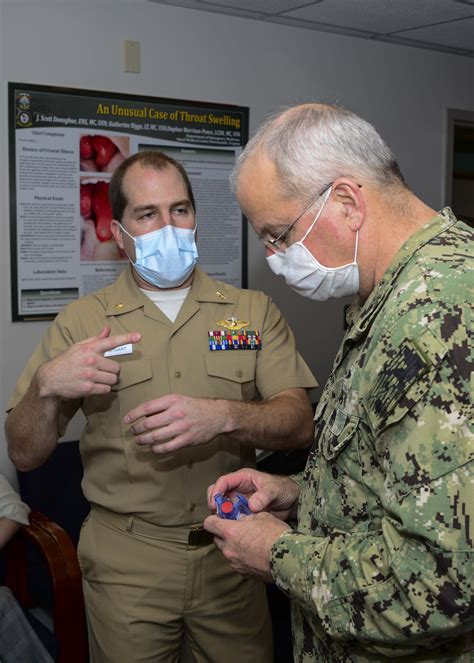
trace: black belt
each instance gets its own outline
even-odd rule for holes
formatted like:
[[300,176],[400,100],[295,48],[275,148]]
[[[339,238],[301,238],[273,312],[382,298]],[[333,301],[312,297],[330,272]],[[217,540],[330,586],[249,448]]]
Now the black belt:
[[93,511],[98,517],[98,518],[124,531],[136,533],[151,538],[182,543],[197,547],[207,546],[213,543],[214,536],[206,530],[200,525],[190,526],[174,527],[160,526],[137,517],[113,512],[95,504],[91,506]]
[[212,544],[214,540],[214,536],[209,532],[202,527],[193,527],[189,530],[188,541],[188,545],[200,547],[201,546],[206,546]]

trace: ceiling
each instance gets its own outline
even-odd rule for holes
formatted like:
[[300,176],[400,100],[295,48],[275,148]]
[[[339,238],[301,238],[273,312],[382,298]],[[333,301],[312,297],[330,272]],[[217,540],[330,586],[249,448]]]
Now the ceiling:
[[467,56],[474,57],[474,0],[267,0],[148,0],[157,3],[177,6],[209,12],[237,16],[267,22],[373,40]]

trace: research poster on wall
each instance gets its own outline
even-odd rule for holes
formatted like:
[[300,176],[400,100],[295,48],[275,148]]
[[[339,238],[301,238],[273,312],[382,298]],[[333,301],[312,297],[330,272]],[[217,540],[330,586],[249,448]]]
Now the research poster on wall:
[[112,213],[108,198],[108,188],[113,172],[128,156],[143,150],[159,150],[181,162],[188,173],[194,192],[197,210],[197,240],[200,267],[212,277],[239,287],[247,287],[246,225],[229,184],[229,175],[248,138],[249,108],[240,106],[130,95],[11,82],[9,88],[10,227],[12,276],[12,321],[51,319],[67,304],[114,281],[129,259],[115,244],[110,228]]

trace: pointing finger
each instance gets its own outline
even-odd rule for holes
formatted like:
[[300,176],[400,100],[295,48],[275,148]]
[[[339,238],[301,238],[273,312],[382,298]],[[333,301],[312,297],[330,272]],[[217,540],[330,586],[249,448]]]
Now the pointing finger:
[[96,343],[96,352],[103,354],[108,351],[112,350],[121,346],[136,343],[141,340],[141,334],[138,332],[130,332],[130,333],[111,336],[106,337],[98,339]]
[[106,325],[104,327],[98,336],[97,339],[100,340],[109,336],[110,332],[110,326]]
[[94,336],[89,337],[83,340],[78,342],[77,345],[82,345],[96,341],[98,341],[108,337],[110,333],[110,327],[106,324],[103,329],[100,332],[100,333]]

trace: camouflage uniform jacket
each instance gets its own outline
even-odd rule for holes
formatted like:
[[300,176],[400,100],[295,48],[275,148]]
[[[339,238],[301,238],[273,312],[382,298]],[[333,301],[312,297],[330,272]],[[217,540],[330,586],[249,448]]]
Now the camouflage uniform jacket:
[[272,574],[278,586],[292,599],[295,661],[359,662],[406,656],[409,661],[474,661],[474,642],[468,643],[473,628],[472,553],[474,499],[472,465],[474,433],[469,381],[473,366],[472,324],[473,278],[473,232],[447,209],[414,234],[403,246],[366,302],[354,304],[349,314],[350,322],[316,413],[315,442],[304,473],[295,478],[301,485],[297,529],[283,534],[272,547]]

